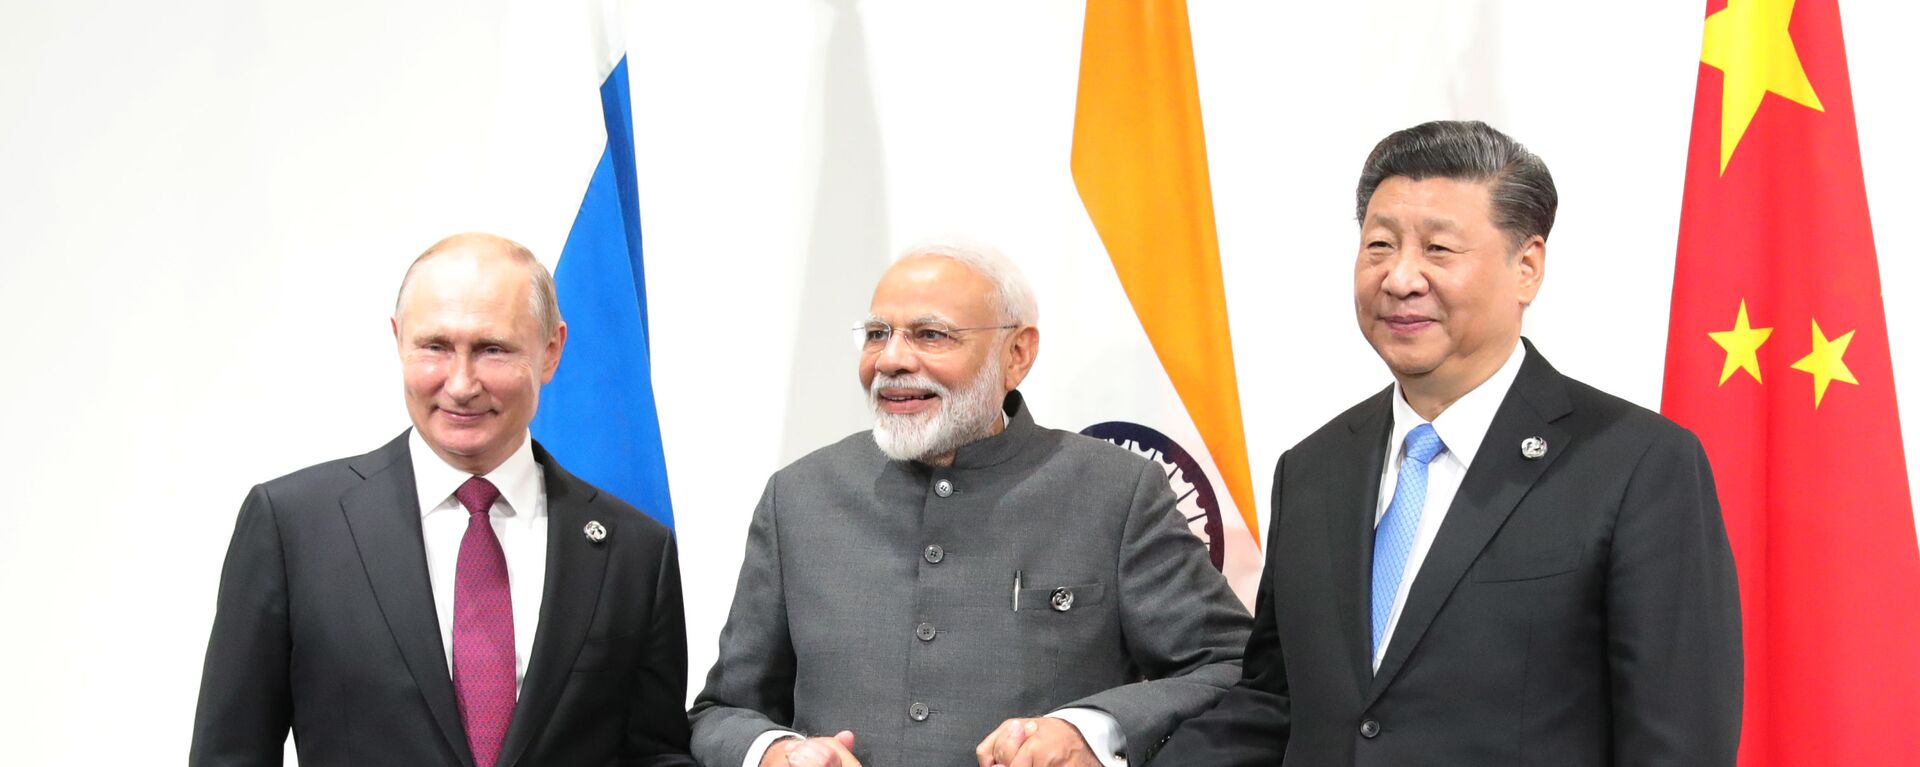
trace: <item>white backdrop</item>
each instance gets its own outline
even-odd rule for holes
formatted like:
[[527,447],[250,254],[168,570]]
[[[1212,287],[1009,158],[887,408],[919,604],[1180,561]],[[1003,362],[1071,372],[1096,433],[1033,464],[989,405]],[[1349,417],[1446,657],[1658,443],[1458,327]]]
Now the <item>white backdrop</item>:
[[[501,153],[513,126],[541,113],[511,52],[508,3],[348,0],[316,5],[207,0],[183,4],[2,1],[0,24],[0,319],[19,343],[0,377],[0,401],[9,415],[0,450],[0,659],[0,748],[9,764],[111,764],[183,759],[219,565],[239,502],[251,483],[378,445],[406,425],[386,317],[401,269],[425,244],[458,229],[498,230],[556,258],[590,168],[567,157]],[[851,344],[842,337],[892,250],[933,233],[962,232],[996,242],[1030,269],[1045,313],[1043,352],[1029,388],[1044,421],[1050,397],[1099,395],[1067,386],[1061,345],[1131,316],[1079,316],[1047,298],[1087,278],[1091,235],[1067,172],[1082,5],[1066,2],[637,2],[627,22],[658,395],[683,549],[694,686],[704,674],[731,593],[748,515],[767,473],[861,423]],[[1440,116],[1487,118],[1546,157],[1563,194],[1543,291],[1527,331],[1562,371],[1657,408],[1683,166],[1700,42],[1701,3],[1636,0],[1607,6],[1489,0],[1251,3],[1193,0],[1192,25],[1256,495],[1263,500],[1278,453],[1387,378],[1351,323],[1352,184],[1364,152],[1388,131]],[[1852,0],[1843,8],[1869,198],[1876,216],[1898,388],[1910,410],[1920,393],[1920,323],[1898,299],[1920,270],[1897,246],[1906,211],[1920,205],[1910,33],[1920,22],[1913,4]],[[1920,429],[1906,426],[1911,468]]]

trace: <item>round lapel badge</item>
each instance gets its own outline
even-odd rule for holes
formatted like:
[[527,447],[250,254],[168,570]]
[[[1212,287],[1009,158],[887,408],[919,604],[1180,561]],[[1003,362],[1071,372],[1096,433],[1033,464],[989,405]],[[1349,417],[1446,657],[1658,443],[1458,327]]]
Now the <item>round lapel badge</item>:
[[1049,601],[1051,608],[1056,611],[1063,612],[1070,610],[1073,606],[1074,598],[1072,590],[1066,587],[1058,587],[1052,591]]
[[1549,447],[1543,437],[1533,436],[1523,440],[1520,445],[1521,456],[1528,460],[1537,460],[1545,456]]
[[583,532],[585,537],[588,541],[596,544],[604,541],[607,536],[607,530],[598,520],[588,522],[584,527]]

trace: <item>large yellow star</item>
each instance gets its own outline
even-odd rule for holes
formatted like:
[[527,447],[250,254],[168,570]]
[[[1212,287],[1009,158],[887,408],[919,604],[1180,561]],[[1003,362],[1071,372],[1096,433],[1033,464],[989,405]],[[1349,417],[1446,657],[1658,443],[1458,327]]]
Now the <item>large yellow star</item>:
[[1730,330],[1707,333],[1711,338],[1727,352],[1718,384],[1724,385],[1735,370],[1745,370],[1757,383],[1762,381],[1756,351],[1770,336],[1772,328],[1750,328],[1747,310],[1743,299],[1739,307],[1734,327]]
[[1846,383],[1858,385],[1857,381],[1846,365],[1843,358],[1855,331],[1850,331],[1832,340],[1826,338],[1815,319],[1812,323],[1812,348],[1809,354],[1790,366],[1794,369],[1811,374],[1814,378],[1815,407],[1818,408],[1831,381],[1838,380]]
[[1723,84],[1720,171],[1724,174],[1732,154],[1756,114],[1765,94],[1770,92],[1817,111],[1825,111],[1802,66],[1788,28],[1796,0],[1729,0],[1728,7],[1706,18],[1701,61],[1724,72]]

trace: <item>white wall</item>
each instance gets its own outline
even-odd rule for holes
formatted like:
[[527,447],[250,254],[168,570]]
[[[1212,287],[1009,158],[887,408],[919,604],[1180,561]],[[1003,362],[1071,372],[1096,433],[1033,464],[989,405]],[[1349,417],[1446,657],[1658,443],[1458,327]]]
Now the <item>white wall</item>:
[[[495,229],[556,256],[576,201],[563,158],[502,154],[504,114],[533,109],[507,46],[506,2],[133,3],[10,1],[0,9],[0,324],[20,342],[0,374],[0,399],[9,415],[0,451],[0,657],[8,660],[0,735],[9,764],[99,764],[178,760],[184,753],[218,570],[238,503],[251,483],[376,445],[406,425],[385,319],[401,268],[426,243],[457,229]],[[1066,172],[1082,6],[1071,2],[639,2],[627,22],[657,376],[684,562],[696,686],[729,601],[747,516],[766,474],[810,447],[859,426],[851,349],[840,330],[865,308],[866,280],[820,280],[823,271],[877,274],[890,250],[932,233],[970,232],[1028,262],[1043,301],[1085,276],[1061,265],[1091,235]],[[1657,407],[1684,156],[1699,51],[1700,3],[1635,0],[1606,7],[1493,0],[1247,3],[1194,1],[1192,23],[1257,498],[1280,451],[1387,379],[1350,324],[1351,187],[1363,153],[1387,131],[1439,116],[1485,117],[1544,155],[1563,193],[1545,288],[1528,330],[1561,369],[1648,406]],[[1920,394],[1920,324],[1896,299],[1919,269],[1896,248],[1901,212],[1918,205],[1909,42],[1920,8],[1853,1],[1844,17],[1869,197],[1877,216],[1896,376],[1910,409]],[[1050,313],[1051,338],[1129,318]],[[1034,386],[1053,377],[1043,353]]]

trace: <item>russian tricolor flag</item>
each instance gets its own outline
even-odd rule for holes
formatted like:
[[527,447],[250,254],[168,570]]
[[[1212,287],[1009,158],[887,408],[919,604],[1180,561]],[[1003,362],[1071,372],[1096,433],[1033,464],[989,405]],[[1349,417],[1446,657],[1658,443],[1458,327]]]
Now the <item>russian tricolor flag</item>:
[[569,327],[568,343],[555,378],[542,389],[540,406],[532,427],[534,435],[568,470],[672,526],[671,502],[652,383],[647,301],[633,141],[630,93],[625,53],[615,49],[607,55],[612,64],[598,85],[606,143],[588,184],[554,272],[562,313]]

